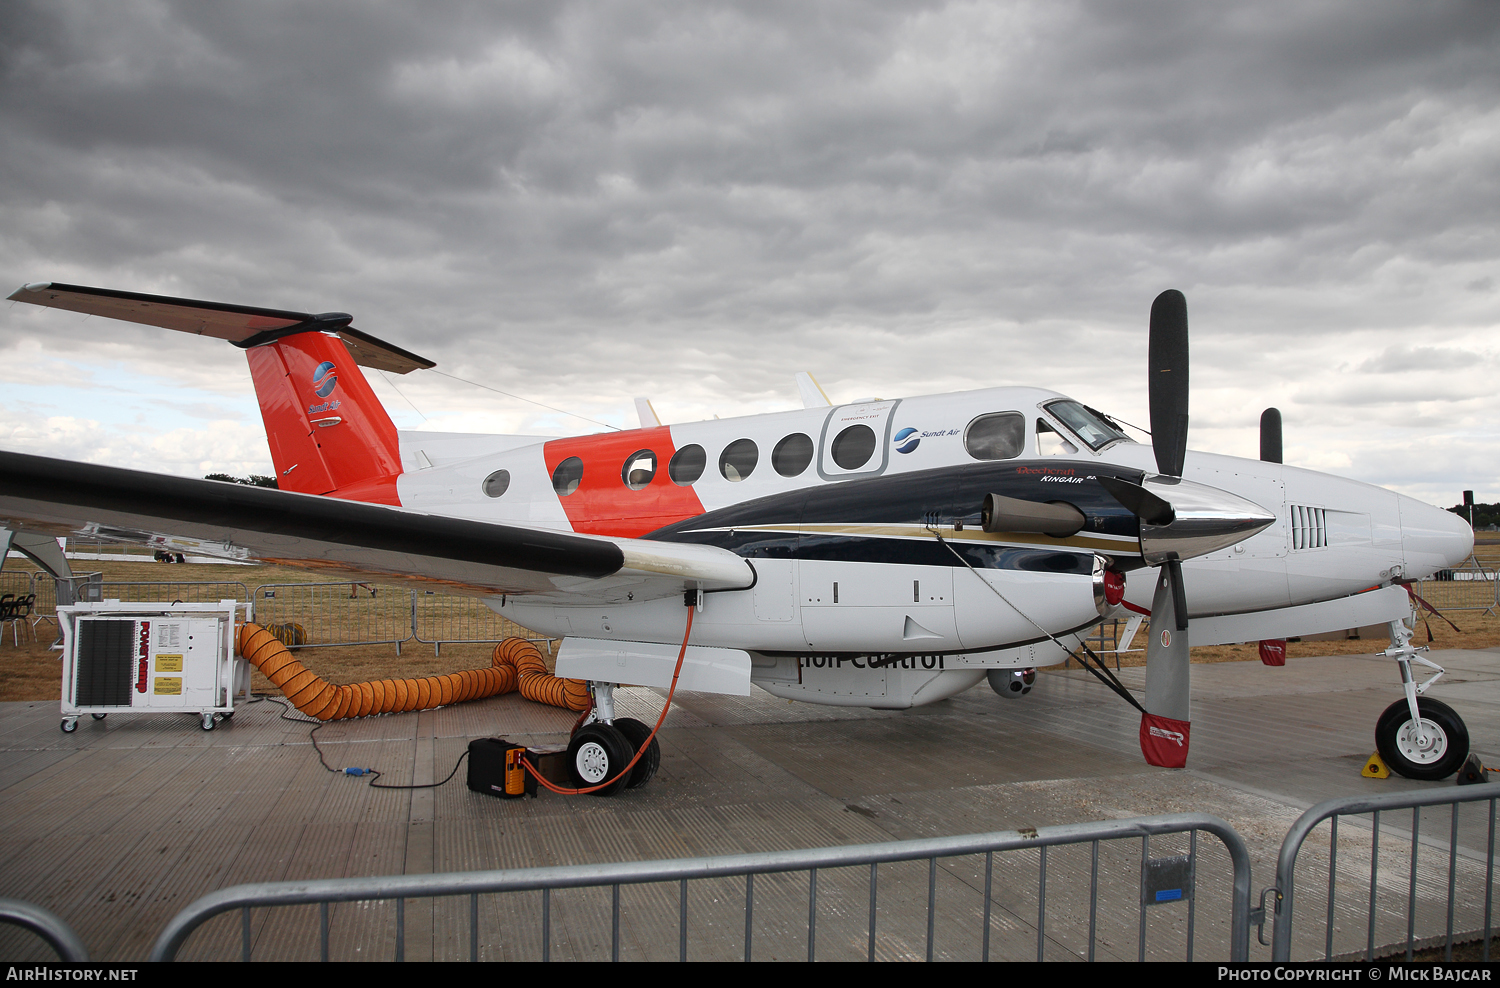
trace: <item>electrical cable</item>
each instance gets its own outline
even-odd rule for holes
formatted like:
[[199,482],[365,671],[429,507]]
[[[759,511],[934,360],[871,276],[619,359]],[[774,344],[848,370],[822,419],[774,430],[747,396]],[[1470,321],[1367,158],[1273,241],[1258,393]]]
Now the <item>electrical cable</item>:
[[283,707],[281,719],[299,723],[308,723],[316,725],[309,731],[309,738],[318,756],[321,766],[330,773],[359,777],[369,776],[368,784],[371,788],[394,789],[410,789],[435,788],[444,785],[452,779],[468,754],[467,749],[461,754],[452,771],[442,781],[428,784],[382,784],[377,781],[383,773],[373,768],[364,768],[352,767],[339,769],[328,764],[316,737],[318,731],[327,726],[328,722],[320,721],[302,716],[287,716],[293,708],[288,700],[272,696],[260,696],[257,700],[271,700]]

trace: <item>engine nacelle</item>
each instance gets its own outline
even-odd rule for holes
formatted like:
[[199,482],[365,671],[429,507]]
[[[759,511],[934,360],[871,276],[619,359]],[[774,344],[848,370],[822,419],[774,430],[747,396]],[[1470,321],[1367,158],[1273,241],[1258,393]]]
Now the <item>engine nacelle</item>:
[[1036,677],[1036,668],[1024,669],[988,669],[986,677],[992,689],[999,695],[1008,699],[1017,699],[1028,694],[1032,690]]

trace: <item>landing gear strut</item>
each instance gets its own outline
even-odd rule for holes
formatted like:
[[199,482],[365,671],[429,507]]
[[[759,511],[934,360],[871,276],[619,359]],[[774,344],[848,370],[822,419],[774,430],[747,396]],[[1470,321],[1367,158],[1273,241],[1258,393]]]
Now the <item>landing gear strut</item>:
[[[1399,620],[1389,623],[1391,644],[1382,654],[1395,659],[1399,666],[1406,697],[1388,707],[1378,719],[1375,733],[1377,749],[1388,766],[1402,777],[1429,781],[1440,780],[1455,773],[1469,755],[1469,735],[1463,720],[1448,706],[1436,700],[1418,698],[1445,672],[1440,666],[1417,654],[1428,649],[1410,645],[1411,633]],[[1410,666],[1414,662],[1435,670],[1434,675],[1418,685]]]

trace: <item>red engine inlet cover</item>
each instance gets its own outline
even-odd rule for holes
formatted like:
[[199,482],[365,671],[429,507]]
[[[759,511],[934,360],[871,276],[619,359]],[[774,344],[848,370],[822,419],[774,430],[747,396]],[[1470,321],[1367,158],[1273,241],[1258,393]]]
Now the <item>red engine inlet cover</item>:
[[1104,571],[1104,591],[1106,602],[1111,605],[1118,605],[1124,599],[1125,585],[1125,579],[1124,574],[1109,570]]

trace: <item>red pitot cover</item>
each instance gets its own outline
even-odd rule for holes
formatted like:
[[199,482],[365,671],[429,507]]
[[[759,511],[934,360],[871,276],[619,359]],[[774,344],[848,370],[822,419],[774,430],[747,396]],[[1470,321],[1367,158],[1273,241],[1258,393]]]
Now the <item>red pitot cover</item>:
[[1188,751],[1190,726],[1189,722],[1143,713],[1140,730],[1140,744],[1143,755],[1148,763],[1159,767],[1180,768],[1185,766]]
[[1261,640],[1259,644],[1259,657],[1266,666],[1284,666],[1286,658],[1286,640]]

